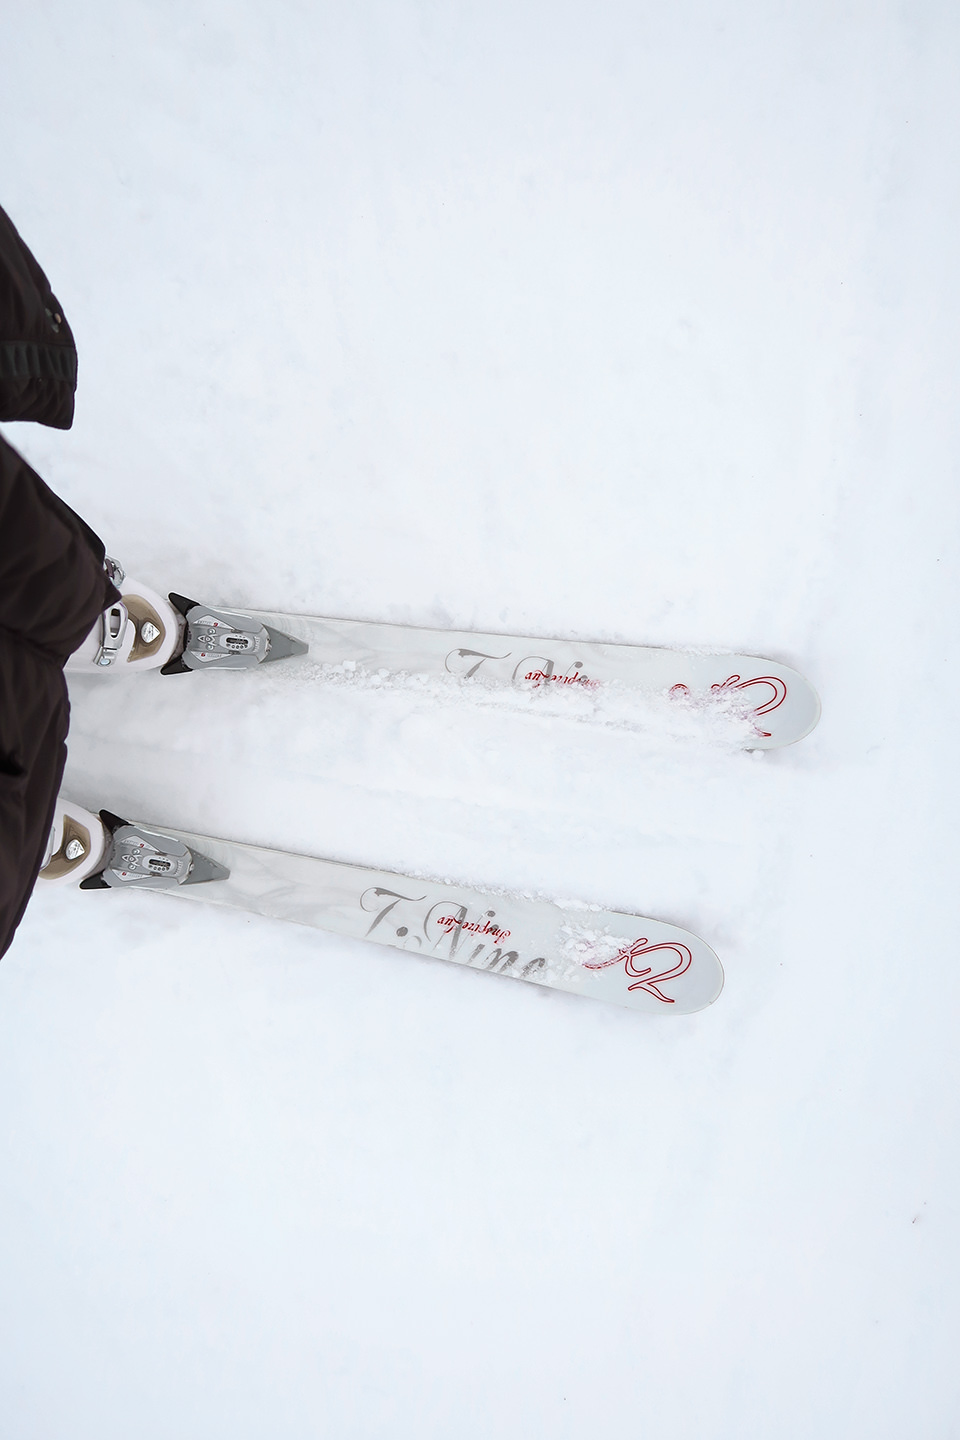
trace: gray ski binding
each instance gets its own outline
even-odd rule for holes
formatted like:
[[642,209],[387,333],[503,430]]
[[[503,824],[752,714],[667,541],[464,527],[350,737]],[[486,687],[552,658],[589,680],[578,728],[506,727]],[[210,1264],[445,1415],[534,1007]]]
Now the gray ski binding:
[[160,668],[162,674],[173,674],[193,670],[245,669],[264,663],[307,653],[309,646],[242,613],[217,610],[171,592],[168,599],[185,619],[185,638],[183,650]]
[[229,878],[229,872],[224,866],[191,849],[182,841],[150,828],[130,823],[106,810],[100,810],[100,818],[108,834],[107,858],[103,869],[81,881],[79,887],[86,890],[123,887],[174,890],[179,886]]

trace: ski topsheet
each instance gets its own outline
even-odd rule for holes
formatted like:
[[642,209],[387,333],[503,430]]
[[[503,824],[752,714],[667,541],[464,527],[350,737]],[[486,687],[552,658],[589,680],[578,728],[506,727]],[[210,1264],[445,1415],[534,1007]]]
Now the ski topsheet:
[[808,735],[820,717],[820,701],[814,688],[801,674],[786,666],[762,658],[729,654],[705,654],[642,646],[512,636],[256,611],[253,618],[308,647],[307,658],[315,663],[386,672],[475,679],[531,687],[595,689],[610,682],[650,693],[695,697],[720,696],[741,707],[750,721],[749,748],[764,749],[788,745]]
[[[632,914],[600,910],[588,906],[491,892],[175,830],[141,826],[138,833],[184,842],[195,855],[229,871],[228,877],[172,887],[183,898],[231,907],[371,941],[655,1014],[691,1013],[713,1003],[723,986],[723,970],[713,950],[696,936],[678,927]],[[149,878],[126,873],[123,888],[151,888]]]

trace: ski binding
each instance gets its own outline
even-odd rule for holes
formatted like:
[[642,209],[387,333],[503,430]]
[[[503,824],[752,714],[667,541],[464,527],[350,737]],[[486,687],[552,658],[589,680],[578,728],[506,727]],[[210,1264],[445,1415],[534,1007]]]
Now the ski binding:
[[259,664],[308,653],[308,645],[245,614],[214,609],[171,591],[169,600],[186,622],[183,650],[161,667],[161,673],[166,675],[204,669],[231,670],[251,668]]
[[79,888],[87,890],[128,887],[173,890],[182,885],[191,885],[229,878],[229,869],[188,846],[184,841],[149,827],[129,823],[106,810],[100,810],[100,819],[107,833],[106,863],[102,869],[80,881]]

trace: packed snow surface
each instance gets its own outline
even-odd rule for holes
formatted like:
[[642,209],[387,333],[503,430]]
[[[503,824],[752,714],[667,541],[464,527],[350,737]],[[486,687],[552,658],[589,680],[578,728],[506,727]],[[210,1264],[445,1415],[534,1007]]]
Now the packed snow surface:
[[71,433],[8,425],[5,434],[143,581],[224,606],[764,655],[807,673],[824,699],[821,726],[795,748],[754,756],[742,747],[742,715],[623,693],[524,693],[307,665],[252,674],[75,680],[67,782],[75,799],[152,823],[567,901],[572,963],[607,954],[589,905],[665,919],[700,934],[723,959],[724,994],[700,1015],[651,1017],[282,923],[141,894],[38,894],[0,971],[0,1378],[4,1440],[397,1440],[770,1440],[946,1440],[957,1427],[958,1094],[956,911],[958,185],[960,16],[945,4],[740,3],[251,4],[50,1],[9,11],[3,41],[1,200],[48,272],[79,340],[81,385]]

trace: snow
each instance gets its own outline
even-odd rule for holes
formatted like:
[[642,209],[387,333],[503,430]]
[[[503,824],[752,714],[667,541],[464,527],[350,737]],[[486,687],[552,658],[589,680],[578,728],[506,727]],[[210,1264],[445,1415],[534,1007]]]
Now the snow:
[[958,1269],[956,815],[958,18],[946,4],[540,4],[232,4],[46,0],[9,17],[4,40],[2,201],[47,270],[79,340],[81,381],[73,432],[9,425],[5,434],[145,582],[224,605],[768,655],[810,675],[825,702],[821,726],[798,747],[754,758],[692,714],[577,714],[553,694],[500,703],[457,686],[286,674],[75,683],[68,783],[75,798],[147,821],[649,915],[695,930],[721,954],[727,987],[705,1013],[658,1019],[274,922],[142,895],[37,895],[0,973],[0,1386],[5,1440],[529,1437],[683,1440],[940,1439],[955,1432]]

